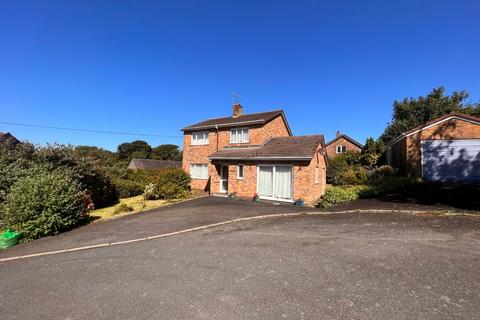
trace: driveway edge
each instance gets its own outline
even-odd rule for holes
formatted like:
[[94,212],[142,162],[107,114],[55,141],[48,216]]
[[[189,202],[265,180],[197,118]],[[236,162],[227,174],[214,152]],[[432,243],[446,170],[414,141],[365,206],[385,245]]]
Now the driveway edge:
[[414,214],[427,214],[432,212],[432,210],[407,210],[385,209],[358,209],[356,210],[330,211],[304,212],[284,213],[263,215],[248,217],[234,219],[181,230],[157,235],[120,241],[73,248],[31,254],[4,258],[0,258],[0,262],[3,262],[50,255],[88,250],[99,248],[121,245],[151,240],[178,235],[191,232],[202,230],[235,223],[240,222],[273,218],[289,217],[304,216],[325,215],[368,212],[372,213],[391,213]]

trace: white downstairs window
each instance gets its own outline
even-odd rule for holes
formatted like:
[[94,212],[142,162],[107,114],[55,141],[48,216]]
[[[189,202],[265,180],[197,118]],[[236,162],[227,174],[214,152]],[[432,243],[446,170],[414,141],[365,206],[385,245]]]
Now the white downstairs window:
[[209,144],[209,140],[208,138],[209,132],[207,131],[201,131],[197,132],[193,132],[191,136],[191,145],[207,145]]
[[244,165],[242,164],[238,164],[237,169],[237,179],[244,179]]
[[190,175],[192,179],[208,179],[208,164],[191,164],[190,167]]
[[237,129],[232,129],[230,132],[230,143],[248,143],[249,141],[249,129],[247,128],[235,128]]

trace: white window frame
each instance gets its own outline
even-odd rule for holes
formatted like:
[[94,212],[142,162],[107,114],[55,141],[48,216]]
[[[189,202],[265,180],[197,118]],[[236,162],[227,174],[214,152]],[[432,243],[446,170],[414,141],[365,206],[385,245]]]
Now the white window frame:
[[[238,164],[237,167],[237,179],[239,180],[243,180],[244,178],[244,165],[242,164]],[[240,177],[240,166],[242,169],[242,174]]]
[[[248,143],[249,141],[249,128],[247,127],[244,127],[240,128],[235,128],[230,130],[230,143]],[[246,140],[244,140],[244,131],[246,131]],[[239,131],[241,134],[241,135],[240,139],[238,139]]]
[[[209,131],[195,131],[197,132],[192,132],[191,137],[191,145],[208,145],[209,143]],[[200,138],[199,140],[198,135],[203,134],[204,136],[201,140]]]
[[336,152],[337,154],[341,154],[346,152],[346,146],[342,145],[338,145],[340,146],[336,146]]
[[[201,180],[208,180],[209,173],[208,170],[208,164],[200,163],[193,163],[195,164],[190,164],[190,175],[192,179]],[[207,168],[203,170],[207,171],[198,173],[198,167]],[[203,176],[202,174],[203,172]]]
[[[293,165],[279,164],[258,164],[257,167],[257,175],[256,192],[259,196],[261,198],[259,199],[272,200],[284,202],[288,202],[293,203],[294,194],[295,176],[294,167]],[[274,195],[271,197],[263,196],[259,195],[259,191],[260,168],[262,166],[269,167],[273,167],[273,173],[272,186],[276,185],[275,184],[275,173],[276,167],[282,166],[283,167],[290,167],[291,171],[291,192],[290,199],[279,198]]]

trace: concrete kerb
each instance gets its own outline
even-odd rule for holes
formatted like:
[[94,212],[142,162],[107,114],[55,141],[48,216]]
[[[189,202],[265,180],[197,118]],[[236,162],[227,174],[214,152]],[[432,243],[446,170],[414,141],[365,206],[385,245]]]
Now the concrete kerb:
[[307,212],[300,212],[276,214],[271,214],[234,219],[187,229],[151,236],[120,241],[73,248],[51,251],[4,258],[0,259],[0,262],[3,262],[50,255],[88,250],[99,248],[122,245],[168,237],[211,228],[241,222],[274,218],[303,216],[326,215],[336,214],[359,213],[365,212],[376,213],[391,213],[414,214],[424,214],[431,213],[431,210],[403,210],[363,209],[358,210],[329,211]]

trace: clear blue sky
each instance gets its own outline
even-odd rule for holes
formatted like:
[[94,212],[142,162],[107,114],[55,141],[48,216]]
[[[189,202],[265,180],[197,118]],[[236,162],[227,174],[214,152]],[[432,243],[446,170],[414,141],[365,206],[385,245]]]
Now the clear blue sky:
[[[1,121],[104,130],[141,132],[181,136],[180,127],[208,118],[231,115],[232,91],[239,93],[246,112],[258,112],[283,107],[295,135],[322,133],[330,140],[338,129],[363,142],[367,136],[377,137],[390,119],[393,100],[426,94],[434,87],[444,85],[448,91],[465,89],[470,92],[472,101],[480,101],[480,3],[476,1],[166,1],[19,1],[1,1],[0,8],[0,99]],[[10,131],[19,138],[42,144],[52,142],[95,145],[114,150],[118,144],[137,137],[65,132],[47,129],[25,128],[0,124],[0,131]],[[144,139],[154,146],[161,143],[181,143],[181,138],[153,137]]]

